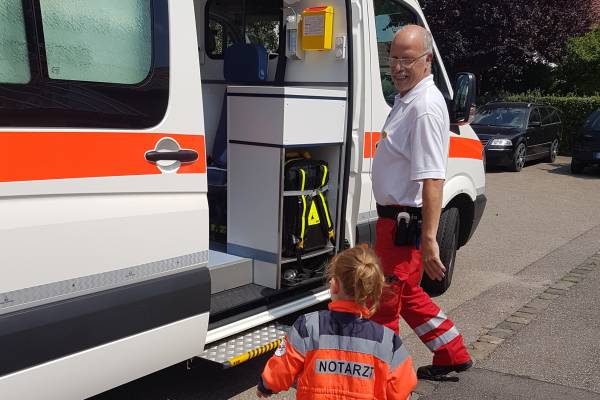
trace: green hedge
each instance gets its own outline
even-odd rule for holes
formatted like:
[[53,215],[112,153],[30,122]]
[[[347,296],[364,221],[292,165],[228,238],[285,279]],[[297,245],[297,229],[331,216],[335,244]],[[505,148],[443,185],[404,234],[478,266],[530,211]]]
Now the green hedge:
[[512,95],[504,96],[502,100],[509,101],[520,101],[542,103],[551,105],[557,108],[560,112],[563,125],[562,130],[562,137],[560,153],[566,155],[571,155],[572,138],[584,124],[587,117],[592,112],[600,108],[600,96],[586,97],[564,96],[566,97],[550,96],[543,96],[535,95],[521,94],[519,95]]

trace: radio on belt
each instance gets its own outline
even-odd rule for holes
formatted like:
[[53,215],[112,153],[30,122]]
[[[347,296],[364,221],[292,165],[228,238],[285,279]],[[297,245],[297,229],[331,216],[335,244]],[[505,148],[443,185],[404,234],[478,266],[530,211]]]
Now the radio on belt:
[[313,7],[304,9],[302,13],[302,48],[309,51],[322,50],[331,50],[333,46],[333,19],[334,11],[332,6],[321,6],[319,7]]

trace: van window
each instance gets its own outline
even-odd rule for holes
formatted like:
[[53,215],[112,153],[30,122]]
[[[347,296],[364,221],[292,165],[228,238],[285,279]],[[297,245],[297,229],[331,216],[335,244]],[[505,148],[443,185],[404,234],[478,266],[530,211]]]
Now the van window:
[[[157,125],[164,117],[168,102],[169,80],[169,43],[168,0],[0,0],[0,100],[0,126],[23,127],[55,127],[144,129]],[[3,42],[5,32],[9,32],[13,39]]]
[[[389,105],[393,105],[394,98],[397,93],[396,89],[391,78],[388,60],[392,41],[395,34],[403,25],[414,24],[422,25],[415,13],[406,7],[401,5],[395,0],[374,0],[375,22],[380,71],[380,75],[384,96]],[[432,64],[432,72],[436,85],[444,95],[449,98],[449,91],[441,71],[438,58],[434,56]]]
[[150,1],[144,0],[40,0],[40,4],[49,78],[54,79],[114,83],[135,84],[144,81],[150,71],[152,50]]
[[279,48],[279,39],[282,16],[282,3],[278,0],[249,1],[243,0],[212,0],[207,3],[206,12],[208,23],[205,37],[207,53],[211,58],[217,59],[222,58],[226,48],[236,43],[259,44],[263,46],[271,56],[276,56]]
[[401,27],[405,25],[418,23],[417,16],[407,8],[399,4],[394,0],[374,0],[375,24],[380,71],[380,75],[384,97],[391,106],[394,102],[394,98],[397,92],[392,80],[388,61],[392,41],[395,34]]
[[0,0],[0,83],[28,83],[31,78],[23,8],[22,0]]

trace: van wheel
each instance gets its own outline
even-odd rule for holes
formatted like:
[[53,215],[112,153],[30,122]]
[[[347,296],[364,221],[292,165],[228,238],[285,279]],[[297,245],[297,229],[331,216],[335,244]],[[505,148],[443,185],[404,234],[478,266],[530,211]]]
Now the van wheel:
[[581,162],[574,159],[572,159],[570,169],[571,167],[571,172],[574,174],[579,174],[583,173],[583,172],[585,165]]
[[552,143],[550,147],[549,153],[546,161],[550,163],[554,163],[556,159],[558,154],[559,144],[559,139],[555,138]]
[[511,169],[512,171],[517,172],[521,171],[525,163],[526,155],[526,147],[524,143],[520,143],[517,147],[514,153]]
[[455,260],[458,244],[460,220],[459,210],[454,207],[443,211],[440,220],[437,236],[437,240],[440,251],[440,258],[446,269],[445,277],[440,281],[431,280],[428,275],[424,272],[421,282],[422,289],[432,297],[436,297],[442,295],[450,287],[452,279]]

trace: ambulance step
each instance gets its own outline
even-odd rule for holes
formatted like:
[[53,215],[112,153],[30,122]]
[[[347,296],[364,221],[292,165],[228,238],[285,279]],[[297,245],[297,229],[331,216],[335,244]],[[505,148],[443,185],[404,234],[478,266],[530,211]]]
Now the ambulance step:
[[230,368],[271,351],[275,350],[279,345],[289,330],[289,326],[273,322],[241,333],[237,336],[230,339],[219,342],[208,344],[204,352],[199,357],[222,365],[225,368]]

